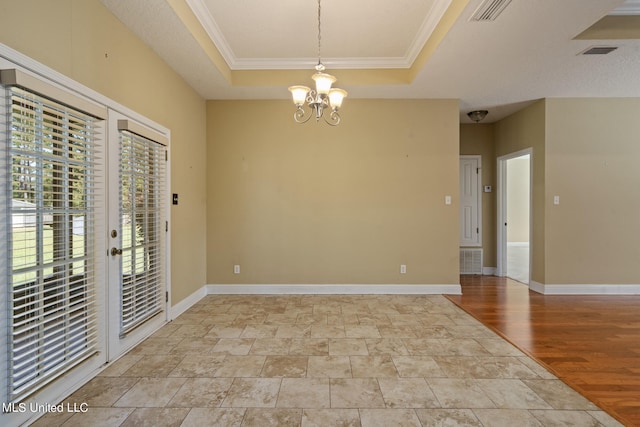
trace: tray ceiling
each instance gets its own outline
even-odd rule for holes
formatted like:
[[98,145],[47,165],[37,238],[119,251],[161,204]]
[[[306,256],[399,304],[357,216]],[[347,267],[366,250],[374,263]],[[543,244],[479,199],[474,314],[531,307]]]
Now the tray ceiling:
[[[350,94],[344,108],[346,115],[349,98],[459,98],[461,122],[468,122],[465,112],[476,109],[489,109],[488,122],[502,118],[540,98],[551,97],[599,97],[640,96],[640,20],[640,0],[393,0],[322,0],[322,58],[328,70]],[[317,0],[100,0],[108,9],[179,74],[205,99],[288,99],[287,85],[311,83],[310,77],[317,59]],[[506,3],[496,20],[478,22],[471,19],[478,9],[496,1]],[[617,47],[608,55],[580,55],[590,47]]]

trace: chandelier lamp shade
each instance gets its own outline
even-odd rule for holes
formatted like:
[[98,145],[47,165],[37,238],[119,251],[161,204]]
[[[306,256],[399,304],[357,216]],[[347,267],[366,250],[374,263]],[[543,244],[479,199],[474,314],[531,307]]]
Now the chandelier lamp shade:
[[[325,66],[322,64],[320,52],[321,48],[321,9],[320,0],[318,0],[318,63],[315,68],[317,72],[311,76],[315,83],[315,89],[300,85],[292,86],[288,88],[291,93],[296,109],[294,113],[294,119],[298,124],[306,123],[311,117],[315,117],[316,123],[322,118],[328,125],[335,126],[340,123],[340,116],[338,112],[342,105],[343,100],[347,95],[347,91],[337,88],[331,88],[337,79],[332,75],[325,73]],[[304,109],[305,104],[308,106],[309,110]],[[329,111],[326,116],[325,111]]]

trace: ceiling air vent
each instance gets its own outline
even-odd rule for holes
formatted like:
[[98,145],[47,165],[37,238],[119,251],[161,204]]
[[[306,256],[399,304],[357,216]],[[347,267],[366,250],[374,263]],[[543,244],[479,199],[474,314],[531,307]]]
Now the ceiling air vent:
[[591,47],[580,53],[583,55],[605,55],[617,49],[617,47],[607,46],[594,46],[596,47]]
[[509,4],[512,0],[484,0],[481,4],[471,17],[469,20],[472,21],[494,21],[504,10]]

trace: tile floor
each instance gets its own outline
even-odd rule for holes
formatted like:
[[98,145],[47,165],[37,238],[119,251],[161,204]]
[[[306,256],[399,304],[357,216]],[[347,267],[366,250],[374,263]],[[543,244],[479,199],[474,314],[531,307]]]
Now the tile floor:
[[619,423],[442,296],[297,295],[291,296],[208,296],[103,371],[64,402],[89,405],[86,413],[49,414],[37,421],[35,426],[304,426],[568,426],[619,426]]

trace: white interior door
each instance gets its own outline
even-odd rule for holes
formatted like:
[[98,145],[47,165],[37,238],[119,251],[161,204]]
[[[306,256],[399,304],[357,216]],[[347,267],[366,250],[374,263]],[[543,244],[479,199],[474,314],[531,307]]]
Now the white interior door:
[[481,167],[481,156],[470,156],[464,155],[460,157],[460,247],[478,246],[482,246],[481,221],[481,191],[480,187],[481,183],[480,175]]
[[109,243],[108,247],[109,265],[108,295],[109,307],[109,360],[115,359],[167,321],[167,237],[168,231],[167,208],[167,148],[163,136],[115,112],[110,112],[110,139],[109,162],[110,166],[109,207]]

